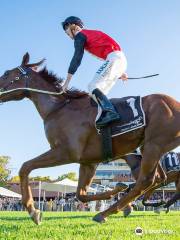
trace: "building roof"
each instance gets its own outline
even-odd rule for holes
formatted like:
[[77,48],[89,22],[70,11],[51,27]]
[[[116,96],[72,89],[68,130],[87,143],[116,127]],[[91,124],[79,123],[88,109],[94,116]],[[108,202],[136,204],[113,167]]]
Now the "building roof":
[[8,197],[17,198],[21,199],[22,197],[22,195],[17,193],[5,188],[1,187],[0,188],[0,196],[4,196]]

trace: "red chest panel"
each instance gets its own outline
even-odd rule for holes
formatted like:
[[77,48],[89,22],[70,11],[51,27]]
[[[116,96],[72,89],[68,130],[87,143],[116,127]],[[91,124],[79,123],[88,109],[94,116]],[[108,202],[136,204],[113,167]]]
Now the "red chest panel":
[[118,43],[113,39],[106,34],[100,31],[94,30],[88,30],[84,29],[80,32],[86,36],[85,50],[96,56],[105,60],[108,54],[114,51],[120,51],[121,49]]

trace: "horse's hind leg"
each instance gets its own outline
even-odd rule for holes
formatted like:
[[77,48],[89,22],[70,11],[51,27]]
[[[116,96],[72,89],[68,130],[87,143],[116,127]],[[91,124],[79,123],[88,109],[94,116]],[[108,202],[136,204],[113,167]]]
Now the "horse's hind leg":
[[31,160],[24,163],[21,168],[19,173],[21,186],[22,200],[22,202],[25,207],[28,211],[32,219],[36,224],[40,224],[41,220],[41,216],[40,211],[35,209],[33,201],[31,189],[29,183],[28,176],[32,170],[39,168],[51,167],[70,163],[68,156],[63,153],[60,149],[53,149]]
[[167,185],[167,177],[164,171],[159,163],[158,163],[155,179],[154,183],[149,190],[145,192],[142,202],[144,206],[148,206],[157,207],[163,205],[165,202],[163,200],[154,202],[155,203],[147,203],[146,201],[148,200],[155,190],[156,189],[162,186]]
[[116,213],[126,206],[129,202],[131,202],[138,197],[148,190],[148,189],[154,182],[155,178],[155,174],[157,167],[158,162],[161,156],[161,151],[157,144],[151,144],[146,144],[144,147],[143,156],[141,165],[140,174],[134,188],[121,198],[118,202],[113,205],[108,209],[96,215],[93,219],[94,220],[98,222],[104,222],[106,217],[112,214]]
[[167,178],[167,176],[165,172],[161,166],[160,163],[158,163],[157,172],[159,176],[159,177],[156,181],[157,184],[162,183],[166,184]]
[[81,164],[80,167],[79,174],[79,178],[77,192],[76,194],[78,199],[83,202],[93,201],[100,200],[105,200],[109,199],[118,193],[118,192],[123,191],[128,187],[124,184],[121,185],[116,187],[115,189],[94,195],[87,195],[87,191],[94,177],[97,166],[96,164]]
[[[142,202],[143,205],[146,206],[158,207],[165,204],[165,201],[163,200],[159,200],[161,201],[157,200],[156,202],[151,203],[147,202],[147,201],[154,192],[155,190],[156,189],[162,186],[162,184],[157,184],[159,185],[156,185],[151,188],[146,192],[145,192]],[[163,185],[164,187],[164,184]]]

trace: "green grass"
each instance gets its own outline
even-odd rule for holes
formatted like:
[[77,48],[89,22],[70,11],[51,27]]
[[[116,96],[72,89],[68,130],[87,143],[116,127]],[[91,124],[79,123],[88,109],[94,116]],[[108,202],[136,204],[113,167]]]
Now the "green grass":
[[[43,215],[43,223],[39,226],[35,225],[28,216],[27,212],[0,212],[0,240],[16,239],[17,240],[35,240],[39,239],[46,240],[104,240],[126,240],[141,239],[143,236],[138,236],[133,232],[137,226],[142,227],[144,232],[143,239],[164,240],[168,239],[173,240],[180,240],[180,212],[171,212],[167,215],[163,212],[159,215],[152,212],[133,212],[132,215],[127,218],[122,217],[122,213],[109,217],[107,222],[103,224],[99,224],[91,220],[94,213],[84,212],[72,212],[74,213],[66,212],[63,213],[59,212],[45,212]],[[169,230],[169,234],[162,232],[168,230]]]

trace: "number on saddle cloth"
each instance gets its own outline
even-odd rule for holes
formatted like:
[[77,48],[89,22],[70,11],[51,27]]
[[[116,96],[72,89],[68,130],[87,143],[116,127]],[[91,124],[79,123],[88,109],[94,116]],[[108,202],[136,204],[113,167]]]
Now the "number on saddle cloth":
[[180,171],[180,160],[177,154],[178,153],[172,152],[170,152],[166,154],[161,158],[161,164],[163,168],[166,172],[175,171]]

